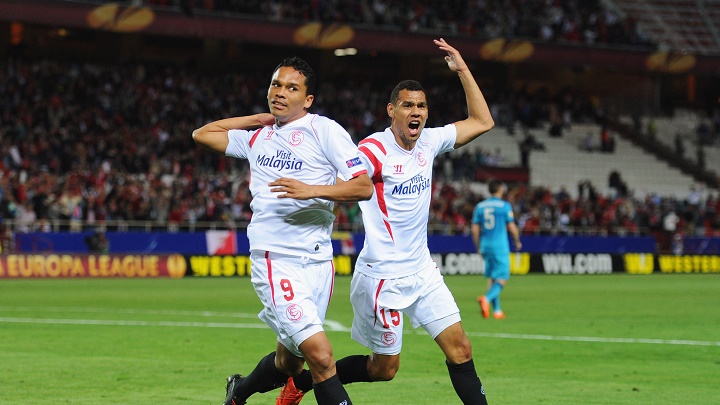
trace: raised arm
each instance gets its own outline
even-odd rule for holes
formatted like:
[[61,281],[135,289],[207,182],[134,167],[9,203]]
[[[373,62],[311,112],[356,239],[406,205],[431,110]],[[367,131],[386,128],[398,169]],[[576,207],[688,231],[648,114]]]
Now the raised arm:
[[219,153],[224,154],[229,143],[228,131],[232,129],[252,129],[275,123],[275,119],[270,113],[263,113],[248,116],[236,117],[223,119],[209,123],[193,131],[192,136],[194,141],[199,145],[209,150]]
[[465,93],[468,113],[468,118],[455,123],[457,131],[457,135],[455,148],[465,145],[482,134],[493,128],[495,124],[486,101],[469,68],[458,51],[442,39],[434,40],[435,44],[442,50],[447,52],[445,59],[451,71],[456,72],[460,80]]

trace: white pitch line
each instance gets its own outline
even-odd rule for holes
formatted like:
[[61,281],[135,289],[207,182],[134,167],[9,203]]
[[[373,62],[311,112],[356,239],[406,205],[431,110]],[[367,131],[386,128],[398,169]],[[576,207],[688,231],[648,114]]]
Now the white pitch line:
[[102,313],[125,314],[167,315],[199,316],[206,317],[218,317],[241,318],[257,319],[257,314],[229,312],[207,311],[173,310],[155,310],[133,309],[111,308],[94,308],[72,307],[49,308],[27,307],[6,307],[0,306],[0,312],[43,312],[66,313]]
[[[64,308],[12,307],[0,306],[0,312],[29,312],[82,313],[144,314],[149,315],[170,315],[258,319],[256,314],[230,312],[208,311],[173,310],[155,310],[111,308],[63,307]],[[670,339],[591,337],[575,336],[562,336],[530,334],[489,333],[479,332],[467,332],[468,336],[494,338],[536,340],[611,343],[630,343],[676,345],[703,346],[720,346],[720,342]],[[250,324],[162,321],[144,321],[73,319],[17,318],[6,317],[0,318],[0,322],[11,323],[77,324],[92,325],[153,326],[200,327],[217,328],[262,328],[266,325],[262,323]],[[326,320],[325,329],[329,331],[348,332],[351,330],[338,321]],[[405,332],[424,334],[424,330],[409,330]]]
[[[161,321],[112,320],[84,319],[64,319],[42,318],[26,318],[0,317],[0,323],[21,323],[38,324],[79,325],[96,325],[119,326],[158,326],[181,327],[223,328],[244,329],[260,329],[267,328],[267,324],[261,323],[254,324],[244,323],[199,322]],[[325,330],[332,331],[349,332],[349,328],[343,326],[338,322],[326,321]]]
[[651,344],[676,345],[701,346],[720,346],[720,342],[687,340],[663,339],[637,338],[613,338],[573,336],[560,336],[546,335],[524,334],[493,333],[473,332],[467,332],[468,336],[495,338],[514,339],[539,340],[558,341],[592,342],[605,343],[628,343]]
[[11,323],[51,324],[93,325],[128,326],[161,326],[184,327],[224,328],[251,329],[259,329],[268,327],[264,324],[217,323],[215,322],[187,322],[165,321],[146,321],[124,320],[108,320],[86,319],[59,319],[37,318],[16,318],[0,317],[0,322]]

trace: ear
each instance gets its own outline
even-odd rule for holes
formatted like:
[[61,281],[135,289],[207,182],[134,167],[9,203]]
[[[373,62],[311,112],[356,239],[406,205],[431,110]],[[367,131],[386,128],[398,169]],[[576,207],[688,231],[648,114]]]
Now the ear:
[[306,98],[304,105],[304,108],[307,109],[311,106],[314,100],[314,95],[308,95]]
[[389,103],[387,105],[387,111],[388,115],[390,118],[394,118],[394,104],[390,103]]

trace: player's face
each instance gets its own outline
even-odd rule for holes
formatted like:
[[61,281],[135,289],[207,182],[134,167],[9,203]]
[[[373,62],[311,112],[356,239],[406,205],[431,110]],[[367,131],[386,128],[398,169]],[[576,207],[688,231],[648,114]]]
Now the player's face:
[[314,99],[314,95],[307,95],[307,89],[305,85],[305,76],[293,68],[288,66],[283,66],[274,72],[267,95],[270,112],[276,119],[279,126],[293,121],[300,118],[306,114],[306,109],[310,107]]
[[428,116],[428,107],[425,93],[421,91],[400,90],[397,102],[394,104],[389,103],[387,107],[388,114],[392,120],[391,127],[397,141],[400,146],[408,150],[413,148],[423,129]]

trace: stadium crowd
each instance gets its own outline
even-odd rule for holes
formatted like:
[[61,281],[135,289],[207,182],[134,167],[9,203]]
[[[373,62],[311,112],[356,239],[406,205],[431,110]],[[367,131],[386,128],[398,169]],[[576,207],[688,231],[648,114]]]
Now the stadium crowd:
[[280,1],[276,0],[145,0],[149,4],[179,8],[191,15],[197,10],[212,12],[237,13],[280,21],[321,21],[327,23],[342,23],[371,26],[375,29],[401,29],[408,32],[439,33],[445,35],[462,35],[484,37],[526,38],[552,42],[646,46],[653,46],[630,18],[623,18],[611,10],[604,8],[600,0],[547,0],[543,1],[525,0],[381,0],[349,1],[329,0],[324,1],[308,0]]
[[[77,230],[112,221],[151,221],[173,229],[192,228],[203,222],[222,222],[222,226],[241,227],[250,219],[247,163],[205,153],[192,142],[190,131],[215,118],[267,110],[267,106],[256,102],[265,98],[267,77],[251,73],[207,77],[188,70],[136,63],[121,66],[9,57],[0,68],[0,152],[0,217],[13,221],[16,231],[51,231],[53,222]],[[719,234],[718,213],[720,204],[714,195],[692,194],[685,201],[653,195],[640,200],[623,191],[612,196],[599,195],[590,184],[581,184],[575,199],[567,191],[512,185],[509,196],[524,234],[561,232],[646,233],[661,229],[672,212],[678,217],[677,227],[692,233]],[[445,155],[437,161],[430,229],[436,232],[467,235],[472,208],[483,196],[471,190],[475,166],[499,164],[494,152],[479,149],[475,154]],[[527,129],[546,126],[555,111],[570,121],[595,119],[594,103],[567,90],[540,89],[536,91],[501,89],[488,86],[484,89],[499,124]],[[336,119],[359,141],[362,135],[386,128],[386,86],[363,84],[348,87],[329,81],[321,85],[313,110]],[[429,94],[442,94],[443,104],[433,105],[430,123],[455,121],[464,101],[446,86],[430,84],[426,88]],[[338,229],[357,229],[361,224],[357,206],[340,204],[337,209]],[[345,109],[350,102],[358,108]]]

